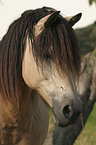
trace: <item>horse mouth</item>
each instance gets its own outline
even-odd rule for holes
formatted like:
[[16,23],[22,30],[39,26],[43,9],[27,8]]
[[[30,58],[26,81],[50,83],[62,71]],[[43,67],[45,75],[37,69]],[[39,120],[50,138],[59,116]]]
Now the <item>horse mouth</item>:
[[61,122],[54,114],[54,120],[55,124],[59,126],[60,127],[65,127],[69,125],[69,123],[64,123],[66,124],[61,123]]
[[[65,127],[71,125],[75,123],[77,119],[76,119],[72,120],[74,119],[70,120],[64,121],[65,120],[61,121],[57,118],[54,116],[54,118],[55,124],[59,126],[60,127]],[[65,123],[62,123],[63,122]]]
[[55,124],[59,126],[60,127],[65,127],[71,125],[75,123],[78,117],[74,116],[76,115],[71,115],[73,116],[69,119],[64,118],[60,117],[57,116],[55,112],[54,113],[54,120]]

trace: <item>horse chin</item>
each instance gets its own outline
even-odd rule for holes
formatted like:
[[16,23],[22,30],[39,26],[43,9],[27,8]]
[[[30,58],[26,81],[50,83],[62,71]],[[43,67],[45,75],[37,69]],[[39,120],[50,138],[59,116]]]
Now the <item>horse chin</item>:
[[69,125],[70,124],[62,124],[59,122],[57,123],[56,124],[60,127],[65,127]]
[[61,127],[65,127],[69,125],[68,123],[64,123],[64,124],[59,121],[59,119],[57,119],[54,115],[54,121],[57,126]]
[[63,123],[58,119],[54,117],[55,124],[60,127],[64,127],[74,124],[76,121],[77,120],[73,121],[65,121],[65,123],[63,119]]
[[66,127],[71,125],[75,123],[77,121],[72,122],[68,122],[64,124],[63,124],[58,121],[55,123],[60,127]]

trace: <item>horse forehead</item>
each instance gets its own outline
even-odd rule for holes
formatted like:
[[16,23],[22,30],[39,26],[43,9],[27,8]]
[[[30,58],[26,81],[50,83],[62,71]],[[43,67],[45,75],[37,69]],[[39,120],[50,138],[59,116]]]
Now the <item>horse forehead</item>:
[[[26,71],[27,76],[29,74],[30,76],[30,74],[36,78],[33,80],[37,80],[37,82],[39,78],[43,78],[43,77],[47,78],[51,80],[50,82],[54,82],[54,84],[58,84],[57,85],[62,87],[66,85],[66,87],[70,87],[70,84],[71,86],[69,79],[67,78],[69,77],[64,74],[62,74],[62,72],[59,73],[56,68],[56,64],[55,66],[54,62],[51,62],[51,68],[46,62],[46,64],[43,68],[43,73],[42,71],[42,67],[38,66],[37,65],[35,60],[33,56],[32,49],[31,41],[27,40],[29,39],[27,37],[26,44],[26,48],[25,50],[22,64],[23,68],[22,72],[25,71]],[[31,72],[28,71],[31,70]]]

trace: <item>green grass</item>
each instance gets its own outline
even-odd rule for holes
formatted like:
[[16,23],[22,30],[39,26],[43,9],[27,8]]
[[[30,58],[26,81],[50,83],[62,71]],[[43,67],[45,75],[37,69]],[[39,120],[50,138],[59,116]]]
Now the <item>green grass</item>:
[[79,136],[76,141],[74,145],[96,145],[96,104],[95,104],[93,109],[90,115],[89,116],[84,128]]
[[54,120],[53,117],[54,117],[53,113],[51,109],[49,109],[49,119],[50,117],[49,122],[49,131],[47,132],[51,133],[53,129],[54,124]]

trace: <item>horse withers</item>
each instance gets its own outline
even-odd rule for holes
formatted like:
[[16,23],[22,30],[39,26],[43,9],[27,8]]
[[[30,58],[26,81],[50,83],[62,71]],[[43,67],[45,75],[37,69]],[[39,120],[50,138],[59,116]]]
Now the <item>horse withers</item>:
[[8,31],[0,43],[0,133],[0,145],[42,145],[47,135],[49,119],[48,114],[47,104],[51,107],[54,113],[56,125],[57,124],[60,126],[66,126],[75,122],[81,111],[81,102],[77,92],[75,83],[78,79],[80,67],[80,52],[76,35],[72,27],[81,17],[81,13],[69,18],[70,17],[64,18],[61,14],[60,16],[60,11],[56,11],[55,9],[44,7],[43,8],[34,10],[29,10],[23,13],[20,18],[12,23],[9,28]]

